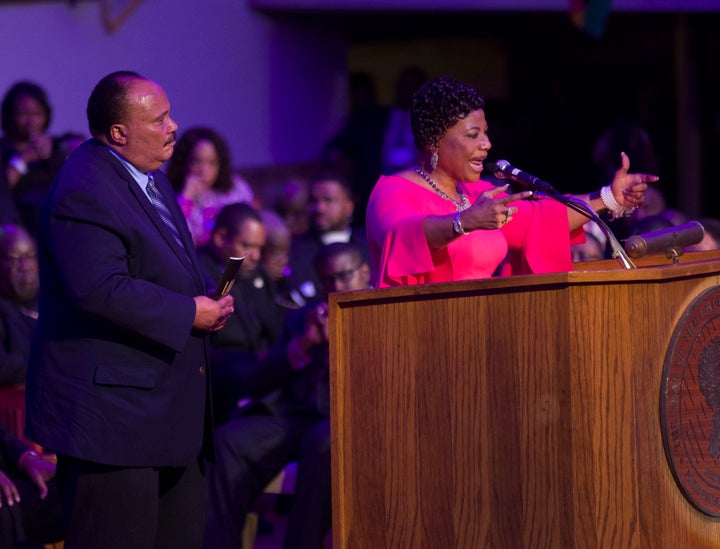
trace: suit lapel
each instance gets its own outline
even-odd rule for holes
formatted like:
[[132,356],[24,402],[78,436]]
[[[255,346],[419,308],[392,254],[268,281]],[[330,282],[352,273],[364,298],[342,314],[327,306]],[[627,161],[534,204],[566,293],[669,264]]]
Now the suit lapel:
[[197,266],[197,259],[193,242],[184,217],[167,178],[161,171],[154,172],[155,182],[172,216],[174,224],[177,228],[185,250],[181,248],[153,205],[140,187],[122,163],[109,151],[102,144],[98,143],[103,149],[111,166],[127,184],[130,191],[151,222],[173,252],[192,276],[200,294],[204,295],[206,291],[204,280]]
[[[155,215],[154,221],[157,226],[162,225],[163,236],[170,244],[176,254],[190,270],[194,277],[198,286],[203,294],[205,291],[203,278],[197,266],[198,262],[197,256],[194,244],[184,216],[170,184],[164,173],[159,170],[153,173],[157,187],[163,198],[171,214],[183,245],[185,249],[181,249],[160,217],[155,208],[141,191],[146,202],[153,211]],[[188,265],[188,257],[192,262]]]

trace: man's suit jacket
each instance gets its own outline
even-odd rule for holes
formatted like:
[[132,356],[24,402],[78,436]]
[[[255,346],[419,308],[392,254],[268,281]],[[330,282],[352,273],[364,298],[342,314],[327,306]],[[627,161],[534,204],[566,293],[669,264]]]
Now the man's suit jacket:
[[19,305],[13,302],[4,296],[0,296],[0,385],[9,385],[25,383],[26,371],[32,336],[36,321],[22,312]]
[[[230,292],[234,299],[235,312],[228,320],[222,330],[213,333],[210,338],[211,348],[215,350],[224,350],[242,352],[256,357],[267,350],[282,332],[285,311],[276,301],[277,290],[273,281],[262,268],[258,268],[246,278],[239,274]],[[217,260],[208,247],[203,247],[198,250],[198,260],[201,271],[209,281],[217,282],[226,264]]]
[[[303,289],[309,285],[315,290],[304,294],[308,302],[321,294],[322,287],[314,267],[315,257],[324,246],[321,236],[317,231],[311,229],[307,232],[293,238],[290,251],[289,264],[294,282],[297,286]],[[367,239],[365,230],[357,227],[351,227],[350,242],[359,248],[366,262],[370,262]]]
[[191,330],[195,312],[194,296],[206,294],[205,283],[198,269],[190,235],[167,178],[159,171],[152,174],[171,212],[192,264],[144,193],[120,161],[101,143],[91,138],[72,153],[53,184],[42,213],[39,228],[40,275],[39,316],[28,367],[26,436],[49,450],[85,460],[119,466],[184,466],[199,456],[204,436],[207,450],[211,443],[205,334]]
[[305,330],[307,314],[320,302],[316,300],[300,308],[289,311],[285,317],[283,332],[268,353],[260,362],[260,367],[253,373],[250,396],[256,399],[247,407],[239,412],[243,414],[261,407],[276,416],[304,415],[317,415],[317,417],[329,417],[329,347],[327,343],[315,347],[310,354],[308,364],[302,369],[294,370],[289,362],[288,351],[291,340],[302,335]]

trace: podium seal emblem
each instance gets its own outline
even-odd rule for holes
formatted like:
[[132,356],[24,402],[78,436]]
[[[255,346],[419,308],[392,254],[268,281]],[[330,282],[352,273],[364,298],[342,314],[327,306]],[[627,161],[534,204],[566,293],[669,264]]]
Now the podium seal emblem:
[[661,393],[661,427],[666,455],[675,479],[686,498],[700,511],[710,516],[720,518],[720,288],[711,288],[696,297],[686,310],[674,330],[664,363]]

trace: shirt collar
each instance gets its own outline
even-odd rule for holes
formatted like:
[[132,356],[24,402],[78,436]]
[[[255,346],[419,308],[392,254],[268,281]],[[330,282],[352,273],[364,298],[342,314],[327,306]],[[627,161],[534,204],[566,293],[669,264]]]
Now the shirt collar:
[[142,172],[129,162],[116,151],[110,147],[106,146],[109,151],[120,160],[120,161],[125,167],[136,182],[145,190],[148,182],[151,177],[151,172],[147,174]]

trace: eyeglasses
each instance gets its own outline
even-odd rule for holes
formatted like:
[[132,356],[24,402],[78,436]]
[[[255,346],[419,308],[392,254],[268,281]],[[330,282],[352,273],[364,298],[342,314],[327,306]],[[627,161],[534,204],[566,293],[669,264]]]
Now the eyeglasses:
[[331,283],[336,282],[347,283],[351,281],[354,275],[362,266],[362,263],[356,267],[352,269],[341,271],[331,274],[324,275],[322,279],[323,283]]
[[13,265],[20,264],[23,260],[28,261],[33,261],[37,260],[37,254],[26,254],[24,255],[8,255],[0,257],[0,260],[9,263]]

